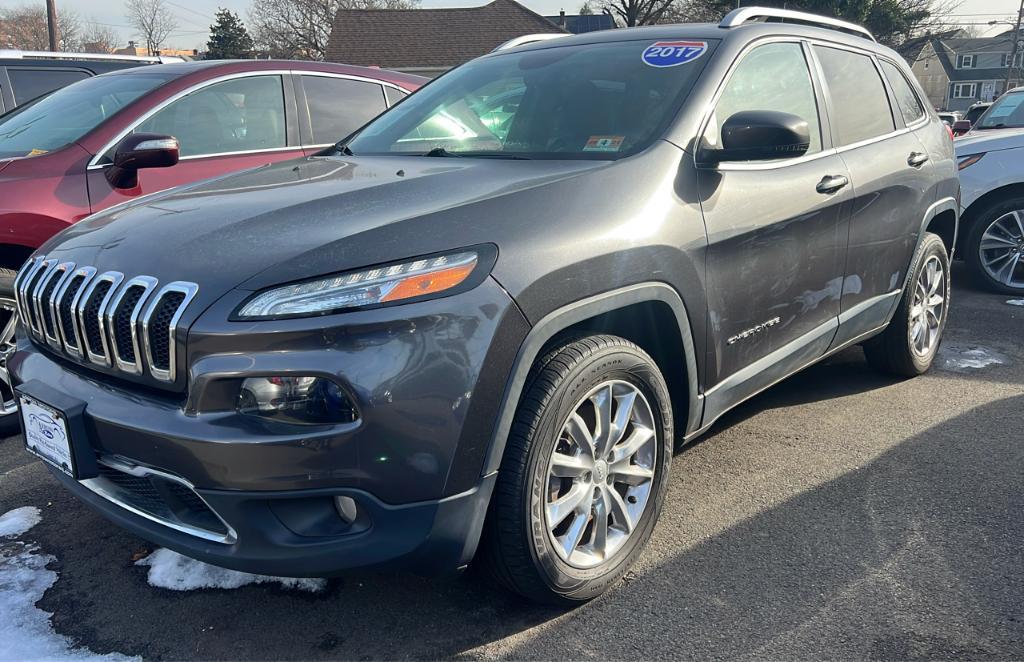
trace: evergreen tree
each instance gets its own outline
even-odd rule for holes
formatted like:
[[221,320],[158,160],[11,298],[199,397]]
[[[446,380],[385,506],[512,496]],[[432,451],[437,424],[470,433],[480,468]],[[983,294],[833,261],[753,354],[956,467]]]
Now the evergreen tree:
[[253,40],[239,17],[228,9],[220,8],[216,14],[216,22],[211,28],[205,59],[244,59],[252,57],[254,46]]

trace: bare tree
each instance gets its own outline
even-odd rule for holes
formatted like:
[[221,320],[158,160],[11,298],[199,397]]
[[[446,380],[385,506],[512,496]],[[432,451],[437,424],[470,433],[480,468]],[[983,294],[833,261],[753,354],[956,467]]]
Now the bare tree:
[[120,45],[121,40],[117,32],[110,27],[93,22],[85,27],[80,38],[81,48],[84,52],[99,53],[106,53],[111,52]]
[[603,11],[613,16],[619,24],[629,27],[648,25],[665,22],[665,18],[672,10],[678,0],[606,0],[600,6]]
[[[49,50],[46,9],[42,6],[23,5],[5,9],[0,7],[0,48],[13,48],[25,50]],[[64,51],[74,51],[79,49],[79,37],[81,30],[81,20],[75,12],[63,9],[58,15],[58,30],[59,36],[58,49]]]
[[126,0],[125,5],[127,19],[136,30],[145,43],[149,54],[158,55],[160,50],[167,38],[177,27],[177,23],[173,13],[167,6],[164,0]]
[[273,57],[324,60],[330,35],[339,9],[405,9],[417,7],[420,0],[253,0],[249,10],[247,24],[259,51]]

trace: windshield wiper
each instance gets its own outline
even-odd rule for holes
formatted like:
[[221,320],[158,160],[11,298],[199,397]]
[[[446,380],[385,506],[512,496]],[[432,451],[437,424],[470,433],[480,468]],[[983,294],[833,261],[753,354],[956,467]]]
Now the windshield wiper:
[[507,152],[485,152],[481,151],[477,152],[470,151],[462,152],[451,152],[440,146],[427,151],[423,156],[430,157],[448,157],[471,158],[508,159],[509,160],[529,160],[529,157]]

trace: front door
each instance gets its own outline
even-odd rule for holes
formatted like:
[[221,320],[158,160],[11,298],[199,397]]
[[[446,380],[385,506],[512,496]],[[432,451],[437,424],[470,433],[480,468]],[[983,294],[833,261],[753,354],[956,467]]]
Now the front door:
[[[849,231],[849,248],[841,305],[841,330],[836,339],[837,344],[851,341],[885,324],[902,290],[925,211],[933,201],[932,177],[928,151],[912,130],[907,130],[903,112],[898,108],[893,112],[879,66],[869,53],[815,45],[814,52],[821,66],[830,98],[830,115],[834,141],[851,174],[851,185],[854,195]],[[906,112],[912,127],[921,125],[925,109],[907,107]],[[910,99],[896,93],[893,102],[907,105]],[[906,83],[897,69],[893,83]]]
[[[138,186],[130,189],[113,188],[107,179],[108,165],[90,168],[88,179],[91,206],[94,212],[137,197],[169,188],[236,171],[303,155],[296,136],[290,136],[282,75],[254,75],[213,83],[175,101],[138,123],[132,131],[174,136],[180,143],[180,162],[174,167],[139,170]],[[101,164],[112,163],[112,151],[102,157]]]
[[849,175],[841,158],[832,151],[820,117],[821,95],[810,73],[806,49],[800,42],[776,42],[754,47],[736,66],[721,94],[703,138],[710,146],[721,144],[720,127],[734,113],[750,110],[782,111],[807,120],[812,140],[807,154],[796,158],[765,162],[725,163],[699,171],[700,192],[709,244],[707,262],[710,337],[705,424],[718,416],[721,412],[824,353],[836,330],[845,259],[849,187],[844,185]]

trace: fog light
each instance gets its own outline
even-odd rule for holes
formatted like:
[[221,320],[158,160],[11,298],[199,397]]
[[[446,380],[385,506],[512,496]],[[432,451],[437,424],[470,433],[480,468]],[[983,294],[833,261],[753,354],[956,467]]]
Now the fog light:
[[312,424],[331,424],[351,422],[357,419],[354,407],[344,391],[333,380],[312,376],[273,376],[248,378],[242,382],[237,403],[237,411],[242,414],[285,421]]
[[351,497],[343,496],[336,496],[334,500],[336,509],[340,518],[347,523],[353,523],[357,516],[357,507],[355,502]]

